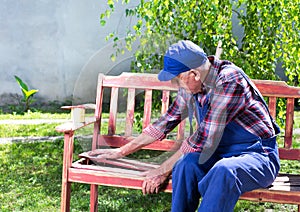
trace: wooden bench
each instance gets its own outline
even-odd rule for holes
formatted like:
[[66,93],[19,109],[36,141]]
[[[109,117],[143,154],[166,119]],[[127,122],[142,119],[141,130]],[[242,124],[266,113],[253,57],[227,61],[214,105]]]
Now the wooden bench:
[[[96,165],[86,158],[73,162],[73,155],[74,133],[77,129],[84,127],[90,124],[94,124],[92,144],[92,149],[99,148],[105,146],[114,147],[118,147],[130,141],[135,137],[133,123],[134,125],[135,103],[136,99],[144,100],[144,107],[142,123],[143,129],[152,122],[154,109],[153,104],[152,95],[155,90],[161,91],[161,101],[160,112],[165,113],[169,105],[171,92],[176,92],[178,88],[173,85],[169,82],[161,82],[157,80],[157,75],[153,74],[146,74],[124,73],[119,76],[106,76],[99,73],[95,110],[95,117],[87,118],[82,122],[78,123],[72,122],[58,126],[56,130],[64,133],[64,146],[61,201],[61,211],[70,211],[70,187],[72,182],[91,184],[90,199],[90,211],[97,211],[98,185],[102,185],[140,189],[144,178],[140,173],[146,170],[157,167],[158,165],[143,162],[131,159],[108,160]],[[276,103],[278,98],[286,98],[286,118],[283,140],[279,150],[281,159],[300,161],[300,148],[294,148],[296,140],[293,136],[294,98],[300,98],[300,88],[288,86],[285,82],[277,81],[257,80],[253,80],[263,96],[267,97],[270,111],[272,116],[276,117]],[[266,189],[260,189],[245,193],[241,197],[241,199],[263,202],[269,202],[290,204],[294,204],[298,205],[298,211],[300,212],[300,175],[281,173],[270,188]],[[185,127],[186,121],[182,121],[178,127],[173,139],[168,138],[162,141],[156,141],[143,149],[169,151],[185,137]],[[110,102],[109,111],[109,119],[104,119],[101,117],[102,113],[102,106],[108,97]],[[118,112],[118,105],[127,101],[126,107],[124,110],[125,115],[120,120],[117,116]],[[165,188],[166,192],[172,192],[171,179]],[[104,133],[100,129],[108,124],[108,130]],[[78,107],[84,109],[87,105],[82,105]],[[142,91],[143,98],[135,98],[140,96]],[[88,105],[87,108],[94,108]]]

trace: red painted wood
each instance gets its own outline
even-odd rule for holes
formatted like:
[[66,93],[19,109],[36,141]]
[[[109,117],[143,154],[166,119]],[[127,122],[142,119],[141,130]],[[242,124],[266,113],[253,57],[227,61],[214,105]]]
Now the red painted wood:
[[287,148],[291,148],[292,146],[292,142],[293,128],[293,124],[294,118],[293,120],[294,114],[294,99],[290,98],[288,98],[287,101],[286,115],[285,132],[285,141],[284,139],[285,146],[283,147]]
[[90,160],[98,165],[93,167],[94,170],[98,169],[101,165],[102,168],[108,168],[105,166],[111,167],[109,166],[116,167],[120,167],[118,168],[125,170],[120,172],[123,173],[127,170],[143,171],[147,171],[151,169],[158,168],[159,164],[148,163],[139,161],[132,159],[123,158],[117,159],[100,159],[96,156],[90,156],[87,154],[83,153],[83,154],[78,155],[84,159],[82,159],[72,164],[72,167],[81,168],[86,168],[86,164],[89,164]]
[[73,132],[69,133],[65,133],[64,136],[64,146],[63,161],[62,180],[61,202],[61,211],[66,211],[66,212],[70,211],[70,202],[71,188],[71,184],[68,179],[69,179],[69,167],[70,169],[72,163],[73,149],[73,141],[74,143],[73,136]]
[[74,123],[70,121],[71,122],[67,122],[56,127],[56,131],[64,133],[70,133],[75,131],[88,125],[93,124],[97,121],[95,117],[86,117],[85,120],[85,122],[81,123]]
[[[100,146],[104,146],[119,147],[124,145],[134,139],[134,137],[130,137],[124,138],[125,137],[115,135],[113,136],[100,135],[98,139],[99,139],[99,142]],[[151,144],[144,147],[142,148],[145,149],[154,150],[169,151],[175,148],[176,146],[176,142],[172,140],[169,140],[165,139],[161,141],[156,141]]]
[[270,97],[269,100],[268,107],[271,115],[275,120],[276,116],[276,99],[278,98],[274,97]]
[[95,150],[97,148],[98,144],[98,137],[100,130],[101,124],[101,120],[97,120],[99,121],[95,122],[94,127],[93,134],[92,145],[91,149],[92,147],[92,150]]
[[132,130],[134,119],[134,115],[135,97],[135,90],[134,88],[130,88],[128,89],[127,106],[126,120],[125,129],[125,136],[131,136],[132,134]]
[[[137,189],[141,189],[144,178],[140,176],[134,175],[130,177],[126,176],[124,177],[120,175],[119,176],[113,175],[108,175],[104,172],[97,171],[91,170],[86,170],[71,168],[70,171],[70,175],[69,179],[71,182],[75,182],[93,184],[104,185],[118,187]],[[172,189],[171,182],[170,182],[167,187],[164,191],[169,192],[171,192]]]
[[126,88],[147,89],[153,89],[154,87],[158,90],[171,90],[176,91],[178,88],[176,86],[172,85],[170,81],[165,82],[161,82],[157,79],[157,75],[155,74],[149,74],[129,73],[124,72],[119,76],[107,76],[105,77],[105,81],[103,85],[106,87],[122,87]]
[[151,120],[151,116],[152,102],[152,89],[146,89],[145,92],[144,110],[143,123],[143,129],[149,125]]
[[300,151],[299,147],[298,149],[291,149],[279,148],[279,153],[280,159],[291,160],[299,160],[300,162]]
[[162,101],[161,114],[167,113],[166,112],[169,106],[169,101],[170,91],[168,91],[164,90],[162,93]]
[[298,87],[296,87],[288,86],[285,82],[281,81],[261,80],[252,80],[255,84],[262,94],[264,96],[270,96],[286,98],[290,97],[293,98],[299,98],[300,94],[300,91]]
[[96,96],[96,100],[95,117],[98,119],[100,119],[102,111],[103,94],[103,80],[105,76],[103,74],[99,74],[98,77],[97,92]]
[[239,198],[242,199],[261,202],[271,202],[287,204],[299,204],[300,196],[300,192],[286,191],[273,191],[261,189],[258,189],[244,194]]
[[[77,161],[72,164],[72,168],[80,169],[83,170],[87,170],[98,171],[103,176],[110,176],[112,175],[120,177],[126,178],[134,176],[140,176],[141,178],[141,172],[137,170],[129,169],[128,166],[124,167],[125,166],[119,167],[121,166],[111,166],[111,164],[107,164],[99,163],[96,161],[97,159],[92,158],[85,160],[85,159]],[[90,161],[94,163],[91,165]],[[98,165],[94,165],[95,162]]]
[[108,134],[111,135],[115,134],[116,130],[116,121],[117,117],[118,99],[118,94],[119,88],[117,88],[113,87],[111,90],[110,108],[109,120],[108,129]]
[[98,212],[98,185],[94,184],[91,184],[90,189],[90,212]]

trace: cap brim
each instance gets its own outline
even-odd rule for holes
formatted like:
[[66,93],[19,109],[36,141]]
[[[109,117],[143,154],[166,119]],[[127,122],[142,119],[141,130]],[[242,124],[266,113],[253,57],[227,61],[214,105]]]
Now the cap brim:
[[168,81],[176,77],[176,75],[174,75],[168,72],[163,69],[163,70],[160,71],[158,75],[158,79],[161,81]]

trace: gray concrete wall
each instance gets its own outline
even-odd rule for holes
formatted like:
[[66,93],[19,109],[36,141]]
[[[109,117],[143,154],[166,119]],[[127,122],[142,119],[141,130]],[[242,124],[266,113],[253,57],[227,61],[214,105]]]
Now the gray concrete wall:
[[[18,76],[28,84],[31,89],[39,89],[39,93],[35,97],[50,101],[57,100],[62,101],[72,98],[74,104],[86,102],[94,102],[95,98],[97,80],[97,76],[99,72],[107,74],[117,74],[124,71],[129,71],[129,67],[132,56],[132,52],[127,52],[123,55],[119,56],[115,62],[111,62],[110,55],[115,52],[112,42],[104,41],[109,32],[117,31],[121,39],[125,34],[127,29],[130,25],[132,20],[125,18],[124,7],[119,3],[111,18],[107,20],[106,26],[102,27],[99,22],[99,15],[107,9],[106,1],[94,0],[0,0],[0,10],[0,106],[14,102],[16,102],[12,95],[5,95],[10,93],[15,94],[22,94],[14,78],[14,74]],[[237,24],[233,24],[233,30],[235,35],[239,35],[243,33],[241,28]],[[135,1],[130,1],[133,2],[125,7],[131,7],[138,3]],[[237,17],[233,17],[235,22]]]
[[[124,11],[121,6],[116,7],[116,11],[108,21],[105,27],[100,26],[99,21],[99,16],[107,8],[106,1],[82,0],[1,0],[0,9],[0,96],[9,93],[17,93],[22,94],[14,78],[15,74],[28,84],[31,89],[39,89],[38,97],[51,101],[56,100],[62,101],[74,95],[79,99],[86,101],[94,99],[94,91],[86,93],[79,92],[76,86],[85,87],[84,90],[87,91],[91,88],[95,88],[96,80],[95,76],[99,72],[109,72],[113,65],[109,57],[113,50],[111,43],[106,42],[105,38],[108,33],[117,29],[121,35],[125,33],[128,23],[124,23]],[[9,99],[0,98],[0,105],[6,104]],[[116,63],[130,57],[130,53],[120,58]],[[85,70],[90,76],[85,76]]]

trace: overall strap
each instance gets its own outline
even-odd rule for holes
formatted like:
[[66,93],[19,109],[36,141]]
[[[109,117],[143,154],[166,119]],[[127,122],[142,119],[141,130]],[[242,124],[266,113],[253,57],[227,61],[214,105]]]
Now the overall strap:
[[234,69],[239,71],[242,75],[244,79],[245,79],[252,89],[254,93],[259,99],[262,102],[266,109],[269,115],[273,125],[275,132],[275,134],[279,134],[280,133],[280,129],[279,127],[271,115],[267,104],[258,89],[252,81],[245,73],[242,69],[232,64],[233,65],[225,65],[225,67],[230,67]]
[[[199,126],[200,124],[203,120],[206,114],[208,105],[208,99],[206,99],[204,105],[201,105],[201,107],[198,99],[200,94],[201,93],[197,93],[192,95],[190,100],[189,102],[188,111],[190,126],[190,135],[194,134],[193,133],[193,129],[192,124],[194,113],[195,113],[197,123],[198,123]],[[204,94],[207,95],[209,96],[209,94]]]
[[189,101],[188,108],[188,112],[190,127],[190,135],[194,134],[193,133],[193,128],[192,124],[193,118],[194,109],[193,104],[194,102],[192,96]]

